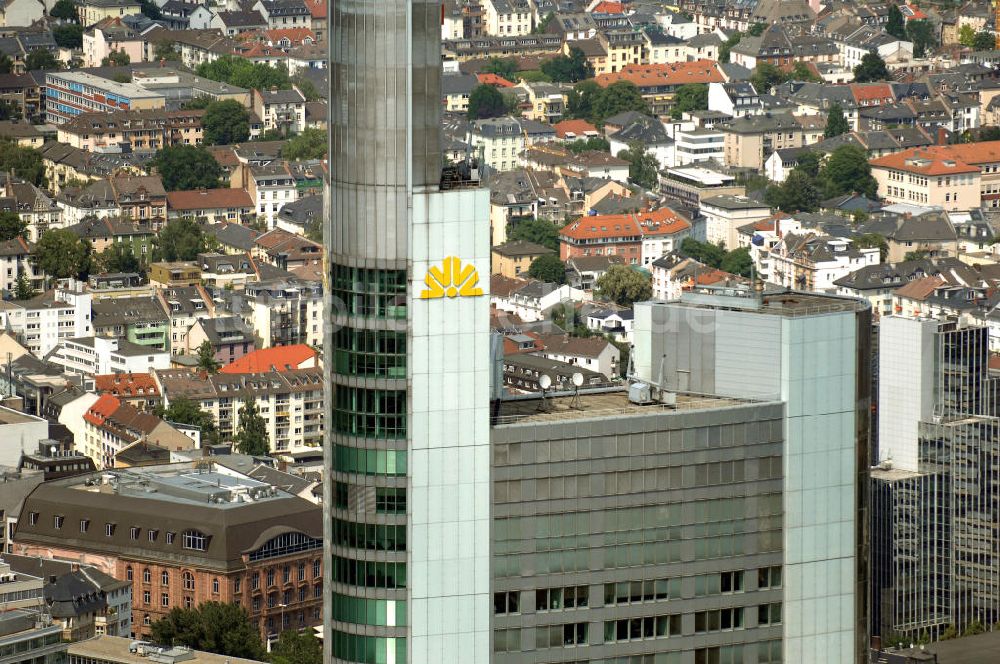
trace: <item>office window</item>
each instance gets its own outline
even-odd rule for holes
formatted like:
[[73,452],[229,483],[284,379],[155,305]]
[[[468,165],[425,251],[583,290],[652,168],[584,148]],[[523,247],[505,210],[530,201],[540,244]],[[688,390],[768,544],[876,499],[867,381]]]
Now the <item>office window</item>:
[[725,630],[739,629],[743,627],[743,607],[695,612],[695,633],[701,633]]
[[776,588],[780,588],[782,583],[781,577],[782,575],[782,570],[781,566],[773,566],[775,567],[762,568],[758,569],[758,589]]
[[782,623],[782,607],[781,603],[773,603],[758,606],[758,624],[762,626],[765,625],[776,625]]
[[256,572],[251,575],[251,590],[258,590],[260,587],[260,576],[259,572]]
[[724,593],[741,592],[743,589],[743,571],[734,571],[730,572],[725,572],[721,573],[721,592]]
[[585,645],[587,641],[588,624],[583,622],[541,627],[536,628],[536,648],[543,649],[543,648],[566,647],[580,645]]
[[519,606],[520,592],[515,591],[503,592],[494,593],[494,611],[495,615],[515,614],[519,613]]
[[589,597],[589,586],[576,586],[575,587],[544,589],[536,590],[536,611],[545,611],[578,608],[587,606]]
[[604,627],[605,631],[604,638],[605,643],[622,642],[649,639],[662,638],[681,634],[681,615],[672,615],[670,616],[656,616],[629,618],[605,622]]

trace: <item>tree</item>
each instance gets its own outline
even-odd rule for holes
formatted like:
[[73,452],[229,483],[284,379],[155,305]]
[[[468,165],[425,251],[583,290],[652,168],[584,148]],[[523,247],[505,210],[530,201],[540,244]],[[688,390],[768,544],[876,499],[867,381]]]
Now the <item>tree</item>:
[[959,33],[959,43],[964,46],[970,47],[974,44],[976,32],[971,24],[966,23],[961,26]]
[[755,37],[760,36],[767,29],[768,25],[764,23],[759,23],[759,22],[750,25],[748,29],[748,34]]
[[13,63],[12,59],[8,55],[4,53],[0,53],[0,73],[5,74],[12,73],[13,67]]
[[993,50],[996,44],[996,37],[989,32],[983,31],[976,34],[972,44],[972,48],[977,51],[986,50]]
[[296,86],[307,101],[314,101],[322,99],[322,95],[314,83],[300,72],[300,73],[293,77],[293,84]]
[[200,428],[202,445],[213,444],[219,440],[214,420],[212,415],[200,409],[198,403],[185,397],[170,399],[169,407],[165,408],[162,404],[154,408],[153,414],[166,421]]
[[609,299],[622,306],[631,306],[634,302],[647,300],[651,298],[652,294],[651,280],[648,276],[625,265],[616,264],[611,266],[597,281],[597,288],[601,297]]
[[922,19],[909,21],[906,26],[906,33],[909,39],[914,44],[914,56],[918,58],[922,58],[926,56],[927,50],[936,44],[933,26],[926,20]]
[[157,644],[180,645],[225,656],[263,660],[265,655],[258,628],[251,620],[245,608],[240,605],[226,602],[209,601],[190,609],[174,608],[163,618],[151,624],[151,637]]
[[720,269],[731,274],[747,277],[751,276],[753,261],[750,255],[748,247],[740,247],[727,253],[720,264]]
[[106,57],[102,59],[102,66],[127,66],[131,62],[129,54],[123,50],[112,50]]
[[187,261],[196,260],[197,254],[210,250],[214,245],[214,237],[207,235],[199,224],[187,217],[169,221],[153,239],[153,256],[156,261]]
[[481,71],[485,73],[491,73],[512,82],[516,82],[517,78],[517,62],[513,59],[504,59],[496,57],[491,57]]
[[813,178],[803,171],[794,168],[789,174],[784,183],[769,187],[766,192],[765,199],[768,204],[790,214],[797,212],[812,212],[819,208],[820,194]]
[[49,15],[53,18],[60,19],[67,21],[78,21],[77,6],[70,0],[57,0],[50,11]]
[[798,61],[794,63],[789,80],[808,82],[822,82],[822,79],[814,73],[812,69],[809,68],[807,64],[801,61]]
[[680,248],[680,253],[705,265],[716,268],[720,267],[726,253],[722,246],[696,240],[690,237],[686,237],[682,242]]
[[785,76],[777,66],[766,62],[761,62],[755,67],[751,76],[750,80],[757,92],[761,94],[769,93],[774,86],[780,84],[785,81]]
[[36,246],[35,257],[37,267],[50,277],[56,279],[71,278],[77,278],[88,269],[89,253],[87,246],[78,236],[68,229],[49,229],[42,234]]
[[472,120],[498,117],[506,114],[507,106],[502,94],[493,86],[485,84],[479,84],[470,94],[468,110],[468,117]]
[[245,106],[236,100],[229,99],[209,103],[202,118],[203,136],[204,143],[216,145],[226,145],[246,141],[250,136],[249,112]]
[[627,150],[623,150],[616,156],[629,162],[629,179],[634,183],[647,189],[655,189],[659,182],[659,163],[656,157],[647,151],[640,142],[631,142]]
[[532,32],[536,34],[541,34],[546,32],[548,26],[555,17],[555,12],[550,11],[543,17],[533,29]]
[[323,650],[322,642],[315,636],[311,630],[300,632],[293,630],[289,630],[281,633],[276,643],[272,645],[270,660],[272,664],[322,664]]
[[236,56],[223,56],[213,61],[200,63],[196,70],[197,74],[213,80],[228,83],[239,87],[265,90],[275,87],[279,89],[291,89],[291,82],[286,68],[280,67],[275,67],[262,63],[254,63],[249,60]]
[[795,168],[804,172],[812,178],[818,178],[822,161],[822,156],[816,152],[807,152],[799,155]]
[[55,25],[51,30],[53,38],[57,45],[64,48],[80,48],[82,44],[83,27],[75,23],[67,23],[69,24]]
[[45,182],[44,174],[45,170],[41,155],[37,150],[20,146],[12,140],[0,138],[0,172],[7,173],[13,171],[16,176],[38,186],[44,186]]
[[586,139],[580,139],[562,144],[565,148],[577,154],[586,151],[597,151],[610,152],[610,144],[608,140],[599,136],[593,136]]
[[852,238],[853,245],[857,248],[861,249],[868,248],[878,248],[880,251],[880,261],[885,261],[889,250],[888,243],[885,237],[876,233],[866,233]]
[[548,283],[563,284],[566,280],[565,272],[566,268],[565,264],[554,254],[548,254],[537,257],[531,264],[529,268],[528,275],[532,278]]
[[236,439],[236,447],[240,453],[252,456],[264,456],[269,453],[270,447],[265,420],[260,416],[255,400],[252,399],[245,401],[239,412],[239,424]]
[[327,131],[315,128],[306,128],[302,133],[290,139],[281,154],[284,158],[290,160],[300,160],[319,159],[323,158],[327,151]]
[[820,177],[823,183],[825,197],[830,198],[849,193],[856,193],[863,194],[869,198],[874,198],[878,187],[877,182],[871,174],[871,169],[865,150],[857,145],[850,144],[839,146],[825,161]]
[[559,247],[559,239],[560,227],[544,219],[530,219],[511,223],[508,229],[507,241],[523,241],[532,242],[546,247],[556,252]]
[[906,40],[906,32],[905,21],[899,8],[895,3],[890,3],[888,13],[885,29],[887,33],[901,40]]
[[216,373],[222,364],[215,358],[215,351],[210,341],[206,338],[199,346],[197,350],[198,358],[198,368],[209,373]]
[[181,53],[175,48],[175,43],[168,40],[161,40],[156,43],[154,49],[154,60],[179,61],[181,60]]
[[27,71],[42,70],[55,70],[61,68],[61,64],[53,53],[43,48],[38,48],[30,52],[25,59],[25,67]]
[[929,257],[930,253],[928,250],[917,250],[913,251],[905,252],[903,259],[904,262],[911,261],[921,260]]
[[541,64],[540,70],[554,82],[568,82],[575,83],[588,77],[589,67],[586,57],[582,50],[576,47],[571,47],[568,56],[561,55],[546,61]]
[[854,69],[854,76],[855,82],[861,83],[877,81],[891,80],[891,75],[887,68],[884,60],[876,52],[869,52],[864,55],[861,61]]
[[182,108],[190,110],[193,109],[206,109],[214,101],[211,97],[205,96],[197,96],[183,103]]
[[850,131],[850,127],[844,114],[843,109],[839,103],[833,102],[829,108],[827,116],[827,122],[824,133],[824,138],[830,138],[839,136]]
[[724,63],[728,63],[730,60],[730,50],[741,41],[742,35],[738,30],[719,47],[719,62]]
[[140,8],[140,12],[145,16],[153,20],[161,20],[163,17],[158,5],[151,0],[139,0]]
[[7,241],[12,240],[24,234],[28,226],[27,222],[23,221],[17,213],[12,211],[0,212],[0,241]]
[[673,101],[673,105],[671,109],[671,115],[673,119],[678,120],[683,116],[683,113],[695,110],[707,110],[708,106],[708,86],[704,84],[686,84],[679,87],[676,92]]
[[22,301],[31,299],[34,295],[34,291],[29,281],[25,272],[21,272],[17,279],[14,296],[16,300]]
[[133,247],[130,242],[116,242],[109,246],[97,256],[97,260],[104,271],[115,273],[139,273],[142,269],[142,263],[139,258],[135,255]]
[[638,87],[630,81],[620,80],[603,89],[597,94],[592,103],[592,114],[591,121],[597,124],[602,124],[605,119],[614,115],[628,111],[635,111],[649,115],[649,110],[646,102],[643,98]]
[[222,174],[220,166],[209,152],[203,148],[190,145],[175,145],[160,149],[152,160],[152,164],[161,178],[166,191],[190,190],[202,188],[217,188]]

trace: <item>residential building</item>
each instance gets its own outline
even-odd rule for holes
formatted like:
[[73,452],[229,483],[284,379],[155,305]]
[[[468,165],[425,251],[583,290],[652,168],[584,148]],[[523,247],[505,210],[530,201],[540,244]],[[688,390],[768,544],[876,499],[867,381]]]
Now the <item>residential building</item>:
[[[45,481],[82,473],[93,472],[96,468],[93,460],[81,453],[68,449],[73,445],[72,437],[64,442],[51,439],[46,439],[39,442],[37,452],[23,452],[19,463],[17,467],[19,471],[27,475],[31,473],[41,474]],[[16,514],[11,514],[8,520],[14,527],[9,527],[8,532],[13,533],[16,529]],[[78,389],[74,388],[66,391],[78,394],[83,394]],[[15,511],[21,510],[19,504]],[[7,556],[8,561],[12,560]]]
[[775,151],[787,148],[796,148],[805,145],[803,127],[790,113],[764,113],[763,115],[743,116],[717,126],[725,135],[724,144],[725,164],[729,166],[754,170],[762,170],[768,157]]
[[0,326],[16,335],[23,345],[37,357],[43,357],[53,350],[61,340],[92,335],[94,331],[92,320],[92,294],[66,289],[57,289],[54,291],[27,301],[10,301],[0,302]]
[[807,232],[799,234],[784,234],[768,252],[769,270],[769,281],[785,287],[804,291],[833,293],[837,291],[836,281],[856,270],[880,263],[880,251],[879,247],[865,248],[856,248],[851,240],[827,236],[817,232]]
[[62,339],[47,357],[48,360],[63,367],[69,372],[77,373],[91,378],[98,374],[121,373],[148,373],[151,369],[167,369],[170,364],[170,353],[165,350],[153,349],[116,338],[88,336],[89,337]]
[[220,30],[224,35],[231,37],[248,32],[254,32],[266,30],[269,22],[256,9],[248,11],[222,11],[215,13],[211,19],[210,27]]
[[790,64],[795,62],[834,63],[840,61],[840,51],[830,39],[817,35],[796,35],[786,26],[775,23],[768,26],[761,35],[743,38],[731,50],[731,62],[753,70],[759,62],[777,66]]
[[[907,260],[909,254],[917,253],[931,258],[946,257],[957,257],[959,253],[959,240],[956,228],[948,216],[940,209],[903,205],[886,207],[861,228],[866,232],[877,233],[886,239],[887,247],[887,261],[896,262]],[[897,211],[896,207],[904,208]]]
[[574,337],[567,335],[557,334],[540,336],[540,341],[543,348],[533,354],[596,372],[604,376],[607,382],[617,380],[623,371],[620,365],[620,352],[614,344],[602,337]]
[[485,34],[498,37],[521,36],[529,35],[533,26],[530,6],[526,0],[483,0],[482,4],[484,21],[483,30]]
[[154,380],[150,373],[130,373],[98,374],[94,376],[94,389],[99,394],[110,394],[123,403],[129,404],[141,411],[150,412],[160,404],[160,396]]
[[77,5],[79,23],[85,27],[92,26],[108,18],[117,18],[123,16],[141,13],[141,4],[134,0],[84,0]]
[[297,280],[266,280],[247,284],[242,294],[244,305],[249,313],[244,318],[252,328],[253,333],[259,338],[261,348],[302,344],[318,347],[322,344],[323,330],[322,304],[323,300],[323,289],[321,283]]
[[[879,183],[879,195],[891,203],[905,203],[939,207],[946,210],[965,210],[981,207],[984,192],[980,166],[957,160],[932,148],[922,150],[915,150],[897,153],[871,160],[872,174]],[[1000,195],[1000,188],[990,184],[990,194],[995,187]]]
[[151,263],[149,267],[149,279],[150,283],[160,288],[168,288],[198,286],[201,282],[201,269],[196,261],[162,261]]
[[666,129],[658,119],[642,116],[642,119],[628,125],[617,131],[608,138],[611,154],[618,155],[624,150],[628,150],[635,143],[641,144],[657,161],[660,169],[676,166],[675,141],[669,136]]
[[186,398],[200,403],[203,410],[212,415],[221,436],[232,436],[238,429],[240,407],[249,400],[254,401],[265,424],[272,453],[290,458],[300,455],[314,455],[321,446],[324,426],[322,369],[306,368],[280,371],[268,369],[258,373],[223,373],[206,376],[182,370],[155,371],[154,375],[165,405],[179,398]]
[[585,216],[566,225],[560,232],[560,258],[565,261],[571,257],[609,255],[621,255],[628,265],[645,265],[674,249],[691,231],[691,223],[666,206],[657,210],[625,215],[595,215]]
[[663,256],[651,263],[649,267],[652,279],[652,299],[667,301],[680,299],[684,292],[706,287],[732,287],[743,285],[743,280],[729,273],[675,253]]
[[287,136],[300,133],[306,128],[305,111],[306,101],[305,97],[297,87],[293,86],[290,90],[279,90],[275,89],[262,91],[254,89],[252,93],[252,110],[263,122],[264,131],[276,130]]
[[481,164],[497,171],[508,171],[520,166],[520,156],[526,145],[526,138],[518,119],[510,117],[502,117],[475,121],[470,129],[468,142]]
[[111,151],[116,149],[147,150],[154,151],[174,145],[197,145],[202,143],[202,130],[201,121],[205,109],[172,110],[156,109],[103,112],[84,112],[57,126],[57,137],[60,142],[91,152]]
[[[94,302],[92,306],[93,320],[93,335],[123,339],[138,345],[163,350],[169,350],[170,346],[169,326],[170,320],[160,303],[154,298],[129,297],[105,301]],[[87,336],[82,334],[70,336]]]
[[256,219],[256,207],[249,193],[242,189],[230,188],[202,189],[190,191],[174,191],[166,194],[166,204],[168,218],[188,217],[198,219],[203,219],[211,223],[238,222]]
[[498,275],[491,275],[491,285],[498,281],[508,281],[507,286],[494,290],[490,302],[492,310],[496,313],[512,314],[519,320],[525,322],[534,322],[544,320],[547,314],[552,308],[567,302],[579,302],[593,299],[590,294],[567,284],[559,285],[536,280],[508,279]]
[[11,240],[0,242],[0,287],[8,293],[15,293],[20,278],[24,276],[33,290],[39,290],[43,288],[44,275],[35,265],[31,258],[34,251],[34,245],[19,236]]
[[[47,122],[58,125],[66,122],[84,113],[99,112],[106,113],[121,110],[128,111],[165,108],[165,96],[160,92],[149,90],[134,83],[121,83],[85,72],[72,71],[62,72],[46,71],[45,76],[45,113]],[[85,0],[89,2],[129,2],[132,0]]]
[[739,248],[739,228],[749,223],[770,217],[771,210],[768,204],[755,201],[746,197],[720,194],[702,200],[700,212],[706,219],[705,241],[714,244],[722,244],[729,250]]
[[255,215],[265,220],[269,229],[274,227],[276,217],[282,206],[298,199],[298,192],[294,175],[285,161],[276,161],[265,165],[240,164],[233,170],[230,181],[231,188],[245,190],[254,202]]
[[594,79],[602,88],[622,80],[629,81],[637,86],[654,115],[660,116],[669,114],[672,104],[674,94],[680,86],[693,83],[706,84],[714,82],[722,83],[725,79],[716,62],[712,60],[698,60],[690,62],[683,62],[667,64],[628,64],[618,71],[600,74]]
[[301,27],[308,28],[312,26],[312,15],[304,0],[259,0],[253,5],[253,9],[259,12],[267,22],[268,28],[272,30]]
[[321,607],[321,511],[314,504],[215,464],[187,463],[113,470],[43,483],[27,498],[20,514],[15,550],[22,555],[45,555],[85,561],[109,575],[132,583],[133,630],[138,637],[148,636],[151,623],[176,607],[189,608],[206,601],[235,602],[244,608],[265,637],[286,629],[302,629],[319,623]]
[[39,441],[49,439],[48,422],[42,418],[5,407],[0,405],[0,440],[6,441],[11,444],[0,447],[0,465],[8,467],[18,467],[22,450],[37,449]]
[[534,261],[542,256],[556,254],[553,250],[535,243],[524,241],[511,241],[492,248],[491,273],[513,278],[528,274],[529,269]]
[[115,456],[123,449],[142,439],[174,451],[192,450],[196,444],[193,440],[167,422],[149,413],[143,412],[109,394],[104,394],[91,404],[83,416],[82,427],[83,436],[76,438],[74,444],[78,450],[92,459],[98,468],[114,468]]
[[239,359],[228,364],[219,369],[220,373],[226,374],[259,373],[267,371],[287,371],[317,367],[317,353],[310,346],[303,344],[281,346],[251,351]]
[[191,354],[197,354],[202,344],[207,341],[211,348],[214,359],[221,364],[227,364],[235,361],[254,350],[254,339],[253,332],[249,326],[245,324],[241,318],[234,316],[221,316],[213,318],[201,318],[196,321],[187,332],[187,346],[186,351]]
[[863,267],[835,281],[838,295],[862,298],[868,300],[872,307],[874,319],[891,315],[893,311],[893,292],[912,281],[918,281],[930,276],[948,273],[961,278],[967,284],[975,283],[978,279],[976,272],[957,258],[922,258],[894,263],[884,263]]
[[82,36],[83,56],[83,67],[99,67],[113,53],[123,53],[128,56],[130,64],[146,61],[146,40],[137,32],[123,23],[121,16],[116,16],[103,19],[84,32]]
[[[745,187],[736,183],[735,177],[717,168],[709,168],[705,166],[690,165],[668,169],[660,174],[660,188],[666,198],[690,209],[699,209],[705,199],[721,195],[742,196],[745,192]],[[677,154],[681,155],[683,139],[678,138]],[[714,152],[717,148],[709,148]]]
[[8,137],[22,147],[39,148],[44,144],[44,138],[42,134],[36,127],[26,120],[8,120],[4,121],[0,121],[0,135]]

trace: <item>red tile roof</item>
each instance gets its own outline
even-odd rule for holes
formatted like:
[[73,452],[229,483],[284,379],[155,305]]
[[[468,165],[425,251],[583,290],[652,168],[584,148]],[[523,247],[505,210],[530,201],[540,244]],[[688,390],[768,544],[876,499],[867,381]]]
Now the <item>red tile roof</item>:
[[567,225],[560,231],[561,235],[572,240],[633,238],[637,241],[641,236],[664,235],[673,234],[690,228],[692,224],[669,208],[660,208],[659,210],[634,214],[585,216]]
[[603,0],[603,1],[594,6],[591,12],[595,13],[612,14],[621,14],[625,12],[625,5],[620,2],[616,2],[609,0]]
[[702,59],[690,62],[645,65],[633,64],[628,65],[618,72],[601,74],[594,79],[603,88],[619,81],[626,80],[641,88],[659,86],[678,86],[691,83],[721,83],[725,80],[715,60]]
[[928,297],[939,287],[947,284],[947,282],[943,277],[935,275],[926,277],[909,282],[900,288],[894,291],[894,295],[915,300],[922,301]]
[[95,375],[95,390],[99,393],[109,394],[116,397],[130,398],[139,396],[144,397],[159,396],[159,391],[153,378],[150,374],[138,373],[123,374],[117,374]]
[[856,102],[862,105],[867,101],[879,101],[887,103],[891,103],[895,97],[890,85],[886,83],[875,83],[871,84],[852,84],[850,88]]
[[196,190],[167,192],[167,209],[174,210],[186,210],[224,208],[254,208],[254,202],[247,190],[234,188],[219,188],[215,189],[202,189]]
[[108,418],[121,406],[121,402],[117,398],[110,394],[104,394],[98,398],[83,417],[89,423],[95,426],[100,426]]
[[327,17],[327,5],[326,0],[306,0],[305,3],[311,14],[312,18],[317,19],[323,19]]
[[574,134],[574,138],[583,138],[589,134],[598,135],[597,127],[586,121],[581,119],[571,119],[562,121],[553,125],[558,138],[566,138],[569,133]]
[[981,171],[978,166],[972,165],[951,155],[944,155],[937,149],[933,147],[914,149],[888,155],[870,160],[871,166],[890,169],[927,176],[935,176],[966,173],[977,173]]
[[271,44],[277,42],[286,37],[292,45],[297,45],[302,44],[304,40],[308,38],[314,42],[316,41],[316,36],[310,28],[298,27],[296,28],[288,28],[267,30],[263,31],[265,36]]
[[249,373],[260,373],[272,370],[282,372],[293,369],[303,368],[304,364],[315,359],[316,353],[312,348],[304,344],[274,347],[254,351],[220,369],[220,373],[232,374]]
[[481,84],[492,85],[492,86],[505,88],[514,87],[514,83],[498,75],[491,73],[478,73],[476,76]]

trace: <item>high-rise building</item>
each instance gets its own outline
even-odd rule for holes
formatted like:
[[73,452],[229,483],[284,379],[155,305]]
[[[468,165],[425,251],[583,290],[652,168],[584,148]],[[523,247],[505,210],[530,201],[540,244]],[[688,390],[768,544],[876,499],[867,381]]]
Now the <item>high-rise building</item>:
[[882,317],[879,334],[879,465],[871,471],[873,559],[872,579],[873,631],[887,641],[938,637],[950,624],[962,630],[974,622],[990,626],[1000,618],[1000,580],[995,572],[1000,561],[1000,539],[995,526],[1000,517],[1000,420],[998,416],[998,380],[988,373],[989,332],[986,327],[960,325],[954,321],[892,317]]
[[860,300],[795,292],[724,295],[722,290],[687,294],[678,302],[636,304],[633,391],[584,391],[538,400],[504,400],[493,426],[494,513],[493,520],[494,661],[498,664],[582,661],[639,664],[675,664],[867,661],[867,523],[870,307]]
[[334,0],[330,6],[330,187],[325,233],[328,278],[327,363],[329,416],[326,420],[325,642],[327,661],[397,664],[484,663],[490,660],[489,483],[489,197],[470,169],[442,168],[440,2],[424,0]]

